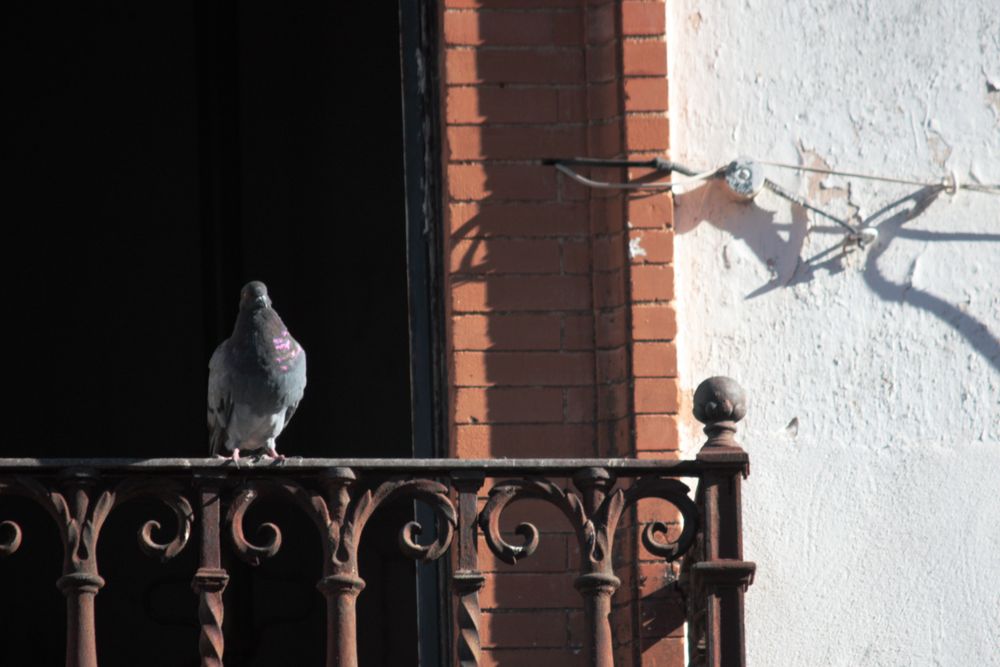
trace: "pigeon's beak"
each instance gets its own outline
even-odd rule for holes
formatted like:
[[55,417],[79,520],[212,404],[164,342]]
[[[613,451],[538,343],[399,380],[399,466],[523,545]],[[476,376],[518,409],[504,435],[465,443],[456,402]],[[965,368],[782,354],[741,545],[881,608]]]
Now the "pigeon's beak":
[[271,303],[270,299],[265,295],[260,295],[255,300],[255,306],[260,307],[270,307]]

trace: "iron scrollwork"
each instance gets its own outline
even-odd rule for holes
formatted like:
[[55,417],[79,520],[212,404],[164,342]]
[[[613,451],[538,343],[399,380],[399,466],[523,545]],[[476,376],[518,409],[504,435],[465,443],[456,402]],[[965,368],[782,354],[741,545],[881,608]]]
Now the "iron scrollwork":
[[[182,551],[189,539],[194,512],[178,484],[164,479],[129,478],[109,487],[100,485],[100,477],[89,471],[72,471],[60,485],[50,488],[33,478],[22,476],[0,478],[0,495],[11,494],[23,496],[38,503],[55,521],[62,541],[64,558],[62,575],[56,585],[67,598],[67,663],[84,667],[97,667],[94,609],[94,598],[105,582],[99,573],[97,562],[98,542],[104,522],[115,507],[139,496],[150,496],[163,501],[173,512],[177,521],[177,535],[166,542],[158,542],[153,535],[163,527],[155,520],[146,521],[138,532],[139,547],[147,554],[166,561]],[[0,556],[12,555],[21,545],[22,531],[17,523],[9,520],[1,523],[7,534],[0,543]]]
[[504,510],[515,501],[531,498],[547,501],[555,506],[566,516],[576,533],[581,551],[581,573],[574,584],[583,597],[587,628],[587,644],[594,667],[612,667],[614,639],[610,627],[611,597],[621,584],[614,572],[612,553],[616,530],[626,510],[642,499],[657,498],[672,503],[681,514],[683,525],[680,535],[672,542],[659,539],[657,535],[666,535],[669,526],[663,522],[652,522],[642,532],[642,542],[650,552],[669,561],[677,559],[689,549],[697,533],[698,509],[689,496],[689,487],[677,480],[650,476],[638,478],[628,489],[614,488],[614,477],[602,467],[580,470],[574,478],[579,494],[559,487],[551,481],[533,478],[500,482],[491,489],[488,502],[479,516],[479,522],[489,548],[501,560],[510,564],[531,555],[538,546],[539,530],[530,523],[520,523],[514,531],[524,539],[523,545],[512,545],[502,537],[500,520]]
[[400,499],[420,500],[431,506],[438,518],[438,534],[429,545],[419,544],[418,539],[423,527],[416,521],[407,522],[399,531],[399,546],[404,554],[419,561],[431,561],[443,555],[449,548],[457,525],[457,513],[448,495],[449,487],[430,479],[391,479],[351,496],[356,479],[351,469],[333,469],[322,481],[320,490],[312,490],[296,482],[285,480],[251,485],[236,494],[228,514],[230,534],[237,554],[253,566],[276,554],[281,548],[282,537],[280,528],[272,523],[262,523],[257,530],[259,543],[248,541],[243,526],[245,514],[264,490],[289,498],[311,518],[321,534],[324,552],[324,572],[317,586],[327,599],[328,630],[327,645],[327,665],[357,666],[355,601],[365,584],[358,574],[358,548],[365,525],[378,507]]
[[[310,490],[297,482],[285,481],[264,485],[267,489],[291,499],[312,519],[324,538],[325,561],[331,569],[357,572],[357,552],[362,532],[372,514],[381,506],[398,499],[405,498],[426,502],[434,509],[439,521],[439,532],[432,544],[422,545],[417,540],[423,529],[418,521],[410,521],[400,528],[399,545],[403,554],[420,561],[430,561],[438,558],[449,549],[457,522],[456,510],[448,496],[448,487],[432,480],[420,479],[389,480],[378,485],[374,490],[368,489],[353,498],[343,496],[354,479],[326,480],[333,493],[324,498],[323,492]],[[244,516],[251,506],[261,495],[261,486],[251,484],[236,495],[230,508],[227,519],[235,549],[242,559],[252,565],[258,565],[265,559],[273,556],[281,549],[282,535],[280,528],[267,521],[257,526],[257,543],[248,539],[244,530]]]
[[[79,572],[97,573],[97,544],[102,527],[110,512],[120,504],[139,497],[154,497],[164,502],[174,513],[178,529],[176,535],[167,542],[158,542],[153,534],[163,529],[159,521],[151,519],[142,525],[137,534],[139,548],[146,554],[164,561],[171,559],[183,550],[190,537],[194,511],[179,485],[169,480],[151,480],[143,478],[129,478],[111,488],[95,489],[97,479],[83,474],[69,482],[69,493],[56,488],[48,488],[34,478],[19,476],[0,479],[0,494],[20,495],[35,501],[56,521],[64,547],[64,569],[66,573]],[[14,554],[21,545],[23,533],[17,522],[6,520],[0,523],[0,527],[6,530],[7,536],[0,540],[0,557]]]
[[[669,562],[689,554],[682,583],[699,614],[692,620],[703,636],[701,656],[708,665],[743,664],[743,592],[753,576],[754,564],[742,560],[740,484],[749,458],[732,437],[743,405],[727,383],[714,378],[703,410],[709,441],[695,460],[643,461],[628,459],[524,459],[515,461],[419,460],[400,462],[313,459],[266,470],[224,468],[216,460],[93,460],[67,465],[61,460],[0,459],[0,494],[21,494],[40,506],[56,521],[64,550],[64,567],[58,585],[67,600],[67,665],[96,667],[94,597],[104,584],[97,567],[97,541],[106,518],[117,505],[140,495],[162,499],[177,517],[177,533],[170,540],[159,540],[162,527],[155,520],[144,522],[137,534],[142,551],[165,560],[178,554],[189,540],[193,520],[190,499],[197,500],[201,550],[192,585],[199,598],[201,665],[221,667],[224,649],[222,592],[230,575],[223,567],[220,533],[225,529],[240,558],[256,565],[282,549],[282,531],[273,523],[260,523],[252,540],[245,533],[246,514],[262,494],[274,495],[303,509],[320,532],[324,567],[317,586],[327,600],[327,667],[357,666],[355,600],[366,584],[359,576],[358,547],[369,519],[382,506],[395,501],[420,501],[433,509],[437,534],[421,543],[421,524],[409,520],[398,530],[401,552],[424,562],[439,558],[456,543],[450,582],[457,597],[453,658],[464,667],[481,665],[479,593],[489,575],[479,570],[478,531],[499,560],[512,564],[533,555],[541,538],[538,528],[527,521],[513,529],[519,540],[501,531],[501,516],[513,502],[537,499],[556,506],[573,527],[581,549],[581,571],[574,584],[583,597],[587,631],[585,638],[591,667],[611,667],[616,643],[611,631],[611,597],[620,585],[612,557],[617,535],[637,536],[647,551]],[[629,510],[650,497],[666,501],[680,514],[680,525],[656,520],[635,527]],[[16,553],[26,537],[17,521],[1,520],[0,557]],[[485,479],[508,478],[494,485],[481,512],[477,507]],[[699,478],[699,496],[692,502],[688,487],[676,478]],[[573,486],[563,488],[551,479],[573,476]],[[366,480],[358,482],[354,470],[365,471]],[[450,486],[434,480],[448,475]]]
[[641,477],[628,489],[617,488],[605,496],[597,508],[589,515],[579,494],[565,490],[548,480],[538,479],[509,480],[496,484],[491,490],[488,502],[480,514],[479,522],[490,550],[505,563],[512,564],[531,555],[538,547],[539,531],[532,523],[524,522],[515,527],[514,532],[523,538],[523,545],[514,545],[506,541],[501,533],[500,520],[506,508],[515,501],[527,499],[540,499],[551,503],[565,515],[576,532],[582,552],[594,568],[609,564],[615,531],[626,509],[643,499],[656,498],[669,502],[677,508],[683,519],[682,533],[674,540],[669,542],[657,538],[657,534],[666,535],[670,527],[665,522],[653,522],[646,525],[641,534],[643,544],[649,552],[668,561],[676,560],[689,549],[697,532],[698,518],[697,508],[689,496],[689,487],[678,480],[655,477]]

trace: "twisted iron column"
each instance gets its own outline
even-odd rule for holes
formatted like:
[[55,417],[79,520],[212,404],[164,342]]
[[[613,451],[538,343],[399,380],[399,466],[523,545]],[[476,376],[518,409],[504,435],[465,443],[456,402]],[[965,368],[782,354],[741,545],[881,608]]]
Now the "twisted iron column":
[[224,616],[223,593],[229,579],[227,571],[221,567],[220,542],[220,526],[221,482],[225,475],[196,475],[200,500],[201,519],[200,534],[200,562],[191,584],[199,599],[198,617],[200,626],[199,647],[202,667],[223,667],[224,641],[223,624]]
[[482,472],[456,473],[452,474],[453,484],[458,492],[458,565],[452,576],[452,585],[459,600],[457,615],[458,630],[456,640],[457,663],[462,667],[478,667],[481,659],[480,629],[481,613],[479,593],[485,582],[485,577],[478,569],[477,538],[477,496],[485,478]]
[[[393,479],[352,494],[356,479],[354,472],[346,467],[327,468],[318,483],[323,492],[310,489],[293,481],[279,479],[269,484],[262,481],[259,485],[294,501],[312,520],[320,532],[323,546],[323,575],[317,585],[327,601],[327,667],[358,667],[355,601],[364,587],[364,581],[359,577],[358,548],[365,526],[373,513],[381,506],[400,499],[419,500],[432,506],[439,520],[439,533],[430,545],[421,545],[415,541],[421,530],[420,524],[413,520],[402,527],[399,537],[399,546],[405,555],[425,562],[439,558],[450,546],[457,520],[454,507],[448,497],[448,487],[428,479]],[[268,541],[261,545],[252,544],[246,538],[242,525],[244,514],[257,497],[256,487],[251,486],[238,494],[231,505],[228,517],[232,539],[238,555],[254,566],[277,553],[281,545],[281,530],[273,524],[263,524],[258,532],[263,532]]]
[[530,523],[519,524],[514,531],[524,539],[524,545],[512,545],[501,535],[500,518],[505,508],[515,501],[526,498],[540,499],[551,503],[563,513],[575,531],[581,551],[581,574],[573,583],[584,599],[587,628],[588,664],[592,667],[613,667],[613,637],[611,627],[611,597],[621,584],[613,572],[613,552],[615,532],[625,511],[639,501],[648,498],[658,498],[673,504],[683,517],[683,527],[679,536],[670,542],[659,539],[656,534],[668,534],[668,526],[662,522],[653,522],[644,528],[641,535],[643,546],[652,554],[670,561],[676,560],[690,548],[697,530],[697,508],[688,496],[689,488],[677,480],[650,475],[639,478],[628,488],[615,488],[615,478],[606,467],[589,467],[576,470],[573,480],[580,493],[562,489],[550,481],[536,478],[506,481],[497,484],[490,490],[490,498],[480,514],[479,522],[488,546],[503,561],[512,565],[535,552],[540,532]]

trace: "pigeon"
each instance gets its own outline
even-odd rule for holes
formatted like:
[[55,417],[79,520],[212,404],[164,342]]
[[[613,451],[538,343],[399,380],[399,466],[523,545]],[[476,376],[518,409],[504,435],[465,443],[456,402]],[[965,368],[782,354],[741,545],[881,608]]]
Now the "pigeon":
[[272,305],[265,284],[259,281],[251,281],[241,289],[239,312],[232,335],[216,348],[209,363],[208,398],[207,416],[210,435],[210,454],[224,459],[223,448],[229,451],[231,460],[238,465],[241,450],[261,451],[261,456],[284,461],[285,456],[277,454],[275,441],[293,416],[303,395],[306,382],[306,352],[291,335]]

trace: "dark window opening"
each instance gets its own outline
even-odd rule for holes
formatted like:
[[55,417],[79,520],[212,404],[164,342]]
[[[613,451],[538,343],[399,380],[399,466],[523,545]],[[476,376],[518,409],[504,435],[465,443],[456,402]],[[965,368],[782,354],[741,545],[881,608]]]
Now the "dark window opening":
[[[41,457],[206,456],[205,391],[209,355],[232,330],[240,286],[250,278],[266,281],[276,308],[309,355],[309,383],[299,411],[277,444],[289,456],[413,457],[414,424],[434,419],[421,407],[412,423],[409,285],[427,283],[408,260],[407,226],[423,228],[422,211],[406,207],[403,153],[423,147],[419,141],[404,148],[399,11],[395,3],[242,3],[232,0],[183,3],[110,1],[56,10],[34,2],[7,6],[2,27],[4,118],[5,201],[8,368],[19,403],[1,455]],[[167,566],[147,560],[135,546],[134,527],[161,510],[138,505],[114,511],[103,533],[99,559],[108,584],[97,597],[98,648],[102,665],[197,665],[197,613],[189,579],[196,566],[196,544]],[[294,510],[264,506],[261,515],[284,526],[286,547],[274,561],[252,570],[230,557],[226,665],[321,665],[324,605],[314,586],[320,570],[316,530]],[[20,500],[2,498],[0,519],[22,517],[27,539],[16,559],[0,562],[0,584],[13,604],[0,606],[0,636],[12,652],[31,651],[31,665],[62,664],[64,603],[54,584],[62,550],[46,516]],[[415,569],[395,548],[396,533],[413,509],[400,506],[367,528],[361,574],[369,583],[358,604],[359,646],[362,664],[417,664]],[[433,389],[429,373],[415,372],[413,390],[426,406]],[[431,452],[425,433],[418,448],[423,457]]]

